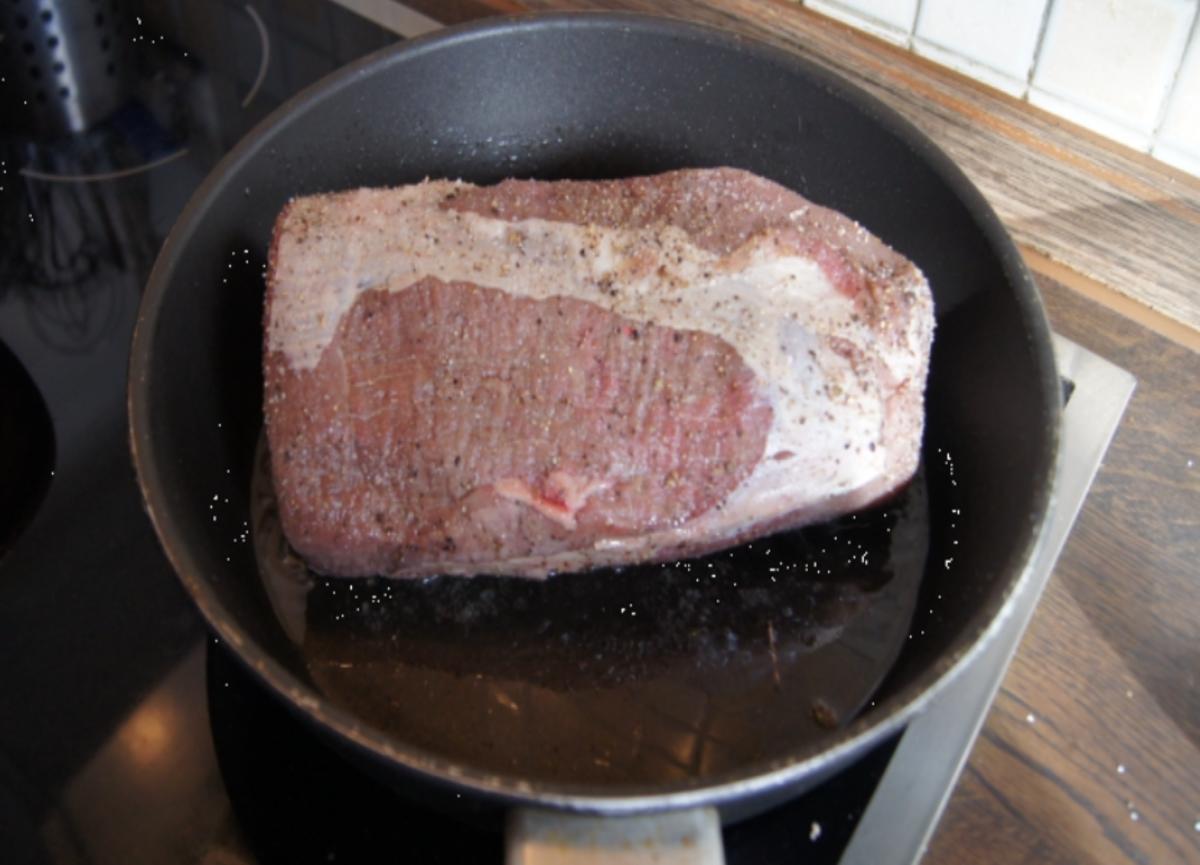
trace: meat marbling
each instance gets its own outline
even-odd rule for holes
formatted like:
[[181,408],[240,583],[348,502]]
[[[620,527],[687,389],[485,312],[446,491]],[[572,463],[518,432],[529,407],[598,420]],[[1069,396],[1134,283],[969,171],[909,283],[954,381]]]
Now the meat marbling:
[[303,197],[290,201],[277,220],[270,256],[265,314],[265,418],[282,526],[291,544],[315,570],[336,575],[505,574],[527,576],[689,556],[866,506],[904,485],[918,464],[933,313],[929,288],[919,269],[854,222],[765,179],[734,169],[695,169],[639,178],[592,182],[506,181],[490,188],[449,181]]

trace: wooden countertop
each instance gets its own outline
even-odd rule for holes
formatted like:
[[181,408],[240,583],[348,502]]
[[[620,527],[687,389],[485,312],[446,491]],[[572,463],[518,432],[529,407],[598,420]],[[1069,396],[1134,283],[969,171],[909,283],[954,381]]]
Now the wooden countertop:
[[405,4],[447,24],[499,12],[605,8],[657,12],[721,26],[798,51],[861,85],[903,113],[952,155],[989,199],[1027,256],[1055,330],[1133,372],[1137,390],[925,858],[926,863],[1200,863],[1200,437],[1200,181],[854,30],[781,0],[453,0],[406,0]]

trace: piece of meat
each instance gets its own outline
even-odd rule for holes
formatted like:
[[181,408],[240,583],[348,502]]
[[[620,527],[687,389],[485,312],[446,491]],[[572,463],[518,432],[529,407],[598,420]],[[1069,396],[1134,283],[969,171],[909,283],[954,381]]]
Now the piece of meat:
[[602,182],[506,181],[491,188],[446,181],[294,199],[278,217],[270,256],[265,321],[265,416],[282,527],[291,544],[316,571],[339,575],[505,574],[527,576],[692,555],[866,506],[904,485],[917,466],[923,421],[923,396],[933,324],[930,288],[916,267],[849,219],[743,170],[708,169]]

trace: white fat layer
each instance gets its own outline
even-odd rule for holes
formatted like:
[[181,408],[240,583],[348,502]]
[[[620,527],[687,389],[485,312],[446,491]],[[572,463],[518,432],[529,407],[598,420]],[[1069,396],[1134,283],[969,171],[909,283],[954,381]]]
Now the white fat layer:
[[[754,472],[706,522],[722,523],[721,511],[737,515],[738,524],[787,511],[793,497],[810,499],[817,488],[832,496],[859,487],[884,473],[887,456],[880,435],[886,405],[876,370],[852,369],[848,360],[830,348],[831,336],[865,348],[877,341],[857,317],[852,300],[838,291],[811,258],[781,254],[769,233],[724,256],[699,248],[676,226],[624,229],[533,219],[514,222],[437,207],[458,184],[440,180],[394,190],[357,190],[331,208],[323,198],[296,200],[288,218],[308,222],[306,229],[282,233],[277,252],[267,344],[298,370],[314,368],[357,296],[367,290],[402,291],[423,278],[468,282],[529,298],[574,297],[639,322],[709,333],[729,342],[756,376],[775,413],[765,453]],[[892,382],[917,374],[919,351],[881,349],[878,354]],[[792,452],[789,459],[771,459],[780,452]]]

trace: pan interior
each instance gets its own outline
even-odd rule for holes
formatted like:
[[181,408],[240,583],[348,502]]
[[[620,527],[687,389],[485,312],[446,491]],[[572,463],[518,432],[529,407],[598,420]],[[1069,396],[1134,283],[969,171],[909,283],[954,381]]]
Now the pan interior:
[[[864,704],[868,727],[877,667],[846,694],[826,656],[867,642],[899,654],[874,695],[881,705],[911,705],[979,636],[1007,599],[1036,531],[1053,458],[1053,375],[1043,322],[1016,253],[986,206],[945,158],[869,99],[803,62],[719,34],[662,22],[583,16],[491,25],[400,48],[345,71],[293,100],[242,143],[197,193],[168,242],[148,286],[130,370],[134,449],[152,517],[181,578],[215,628],[281,693],[314,686],[351,711],[323,719],[337,730],[383,730],[389,758],[429,772],[453,762],[462,777],[502,779],[513,791],[531,775],[581,784],[596,779],[742,778],[817,754]],[[541,586],[501,581],[319,585],[308,598],[303,639],[292,640],[268,598],[252,538],[251,490],[261,427],[262,277],[274,218],[293,195],[445,177],[490,184],[506,177],[604,178],[720,164],[749,169],[851,216],[921,266],[932,284],[938,321],[928,392],[924,481],[928,552],[915,590],[905,568],[884,566],[896,553],[856,535],[863,529],[819,529],[686,567],[556,579]],[[541,745],[524,722],[536,711],[590,725],[585,747],[555,738],[561,756],[513,758],[514,742],[531,754]],[[833,565],[818,548],[827,542],[837,555],[868,549],[867,565],[822,581],[812,571]],[[863,522],[893,528],[919,517],[885,510]],[[458,725],[456,745],[427,759],[443,726]],[[408,711],[403,731],[382,719],[392,700]],[[349,682],[360,663],[367,671],[362,683]],[[841,617],[840,638],[823,644]]]
[[718,776],[810,746],[856,716],[887,673],[906,639],[924,568],[929,536],[925,472],[891,501],[827,524],[791,531],[703,558],[531,580],[486,576],[415,581],[325,578],[309,571],[290,549],[279,526],[266,448],[260,446],[252,493],[254,545],[266,593],[284,631],[295,643],[314,684],[329,700],[391,737],[464,765],[549,783],[634,786]]

